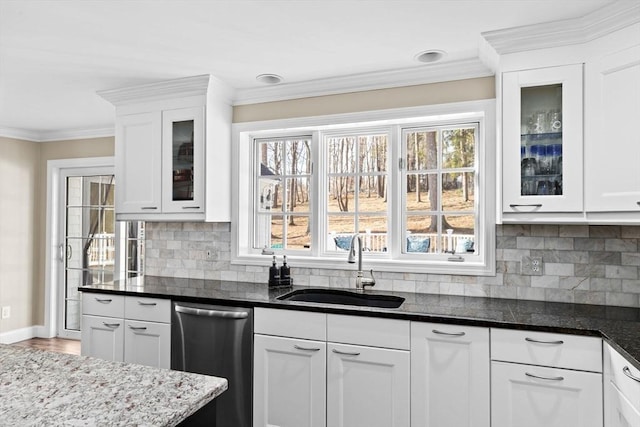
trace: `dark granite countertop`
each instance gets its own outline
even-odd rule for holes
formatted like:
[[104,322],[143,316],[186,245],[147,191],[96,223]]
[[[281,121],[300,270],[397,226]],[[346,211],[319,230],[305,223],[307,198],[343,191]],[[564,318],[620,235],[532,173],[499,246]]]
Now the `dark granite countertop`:
[[81,287],[80,291],[110,293],[126,295],[140,295],[184,301],[252,307],[266,307],[392,318],[445,323],[553,332],[597,336],[601,336],[640,370],[640,309],[622,307],[471,297],[379,291],[366,291],[380,294],[400,296],[406,300],[399,308],[389,309],[329,304],[282,301],[276,298],[293,290],[308,288],[296,286],[282,289],[269,289],[266,284],[239,282],[145,276],[141,278],[122,280],[107,284]]

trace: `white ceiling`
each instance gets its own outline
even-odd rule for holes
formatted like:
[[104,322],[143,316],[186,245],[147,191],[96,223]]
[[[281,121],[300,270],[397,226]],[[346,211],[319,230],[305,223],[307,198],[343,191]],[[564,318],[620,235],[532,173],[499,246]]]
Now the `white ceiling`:
[[396,70],[414,70],[422,66],[427,74],[430,66],[413,61],[414,54],[427,49],[442,49],[448,53],[443,63],[477,58],[481,32],[581,17],[610,4],[610,0],[434,0],[409,1],[327,0],[250,1],[234,0],[55,0],[0,0],[0,129],[17,129],[41,134],[73,130],[112,129],[114,108],[97,95],[97,91],[202,74],[212,74],[245,93],[263,86],[254,79],[260,73],[276,73],[284,77],[283,86],[332,78]]

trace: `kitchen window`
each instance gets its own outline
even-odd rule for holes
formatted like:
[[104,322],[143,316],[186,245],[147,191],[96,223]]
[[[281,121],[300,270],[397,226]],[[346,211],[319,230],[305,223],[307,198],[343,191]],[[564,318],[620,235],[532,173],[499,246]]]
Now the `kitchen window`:
[[495,274],[495,179],[493,101],[475,101],[457,104],[303,119],[293,119],[234,125],[234,160],[237,165],[234,193],[239,195],[232,225],[232,264],[264,265],[267,261],[264,254],[287,255],[293,265],[300,267],[354,269],[345,262],[352,235],[358,233],[363,241],[365,267],[380,271],[470,274]]

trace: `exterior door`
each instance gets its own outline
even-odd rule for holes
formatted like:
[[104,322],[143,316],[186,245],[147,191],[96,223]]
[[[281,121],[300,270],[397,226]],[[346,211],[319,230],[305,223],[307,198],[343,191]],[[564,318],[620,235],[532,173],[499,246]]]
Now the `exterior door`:
[[144,253],[142,243],[144,222],[116,222],[114,206],[116,186],[113,167],[64,168],[60,175],[59,204],[59,240],[57,244],[59,266],[58,270],[57,323],[57,335],[66,338],[80,339],[81,319],[81,299],[78,290],[79,286],[110,282],[116,278],[141,274]]

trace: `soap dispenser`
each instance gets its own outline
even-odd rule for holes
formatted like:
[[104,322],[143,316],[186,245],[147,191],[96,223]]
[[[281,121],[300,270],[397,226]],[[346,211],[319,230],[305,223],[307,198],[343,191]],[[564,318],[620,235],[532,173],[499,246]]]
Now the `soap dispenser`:
[[269,270],[269,285],[272,286],[278,286],[280,281],[280,270],[277,266],[276,260],[276,256],[274,254],[272,265]]

